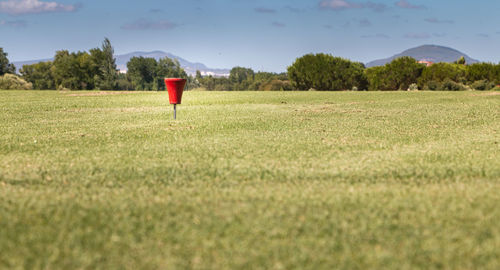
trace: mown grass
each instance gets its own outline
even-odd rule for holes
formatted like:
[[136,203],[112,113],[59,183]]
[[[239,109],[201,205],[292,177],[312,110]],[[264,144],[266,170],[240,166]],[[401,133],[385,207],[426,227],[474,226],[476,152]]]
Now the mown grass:
[[347,92],[186,92],[175,122],[165,93],[0,91],[0,268],[11,269],[500,269],[500,96],[493,92],[381,92],[369,93]]

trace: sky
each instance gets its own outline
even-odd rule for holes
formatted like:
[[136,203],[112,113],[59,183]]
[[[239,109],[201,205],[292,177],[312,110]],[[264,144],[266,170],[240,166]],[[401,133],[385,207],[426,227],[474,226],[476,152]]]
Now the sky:
[[0,45],[9,55],[10,61],[21,61],[54,57],[56,50],[85,51],[99,46],[105,37],[110,39],[117,55],[137,51],[149,51],[160,50],[171,53],[192,62],[200,62],[212,68],[250,67],[257,71],[284,72],[296,58],[308,53],[326,53],[365,63],[376,59],[385,58],[410,48],[426,44],[444,45],[459,50],[478,60],[498,63],[500,59],[500,1],[496,0],[285,0],[134,0],[127,1],[111,0],[0,0]]

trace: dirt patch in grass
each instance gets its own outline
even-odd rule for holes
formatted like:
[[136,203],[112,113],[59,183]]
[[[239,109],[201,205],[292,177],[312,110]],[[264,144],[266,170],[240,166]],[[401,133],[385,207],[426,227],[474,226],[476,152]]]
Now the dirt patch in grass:
[[161,110],[163,108],[153,107],[125,107],[121,108],[83,108],[65,109],[61,111],[64,112],[74,112],[78,113],[83,112],[149,112]]
[[97,91],[95,92],[77,93],[66,94],[68,95],[66,96],[100,96],[113,95],[130,94],[135,93],[139,93],[135,91]]
[[347,110],[343,108],[341,108],[337,106],[328,106],[325,105],[321,106],[310,106],[295,110],[296,112],[315,113],[323,113],[327,112],[340,113],[355,113],[364,112],[364,110],[354,109],[349,109]]
[[500,92],[485,92],[487,93],[473,94],[470,96],[495,96],[500,95]]

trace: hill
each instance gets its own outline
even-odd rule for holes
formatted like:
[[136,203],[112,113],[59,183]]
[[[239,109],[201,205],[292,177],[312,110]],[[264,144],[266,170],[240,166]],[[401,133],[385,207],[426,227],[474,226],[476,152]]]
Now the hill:
[[466,54],[455,49],[447,47],[435,45],[424,45],[407,50],[388,58],[373,61],[366,64],[367,67],[380,66],[384,65],[399,57],[405,56],[409,56],[414,58],[417,60],[424,60],[434,62],[454,62],[462,56],[464,56],[468,64],[476,63],[480,61],[474,59],[470,57]]
[[[123,72],[127,70],[127,62],[133,57],[146,57],[158,59],[162,58],[167,57],[178,60],[182,68],[184,68],[187,73],[191,75],[195,75],[198,69],[204,75],[212,75],[218,77],[229,76],[230,69],[223,69],[211,68],[201,63],[191,62],[185,59],[175,55],[161,51],[157,51],[147,52],[138,51],[120,55],[115,55],[117,67],[119,70]],[[18,72],[20,68],[24,65],[28,65],[48,61],[52,61],[53,57],[49,59],[44,59],[23,61],[19,61],[13,62],[16,67]]]

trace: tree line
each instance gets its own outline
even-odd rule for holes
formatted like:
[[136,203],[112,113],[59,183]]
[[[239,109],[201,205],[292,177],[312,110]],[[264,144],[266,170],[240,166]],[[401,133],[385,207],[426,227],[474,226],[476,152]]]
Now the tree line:
[[495,88],[499,89],[500,79],[500,64],[496,65],[491,63],[479,63],[468,65],[463,57],[452,63],[437,63],[427,66],[410,57],[400,57],[383,66],[365,68],[363,64],[325,54],[308,54],[296,60],[288,69],[288,74],[294,89],[305,90],[309,89],[326,90],[418,90],[466,90],[470,89],[481,90],[491,90]]
[[268,91],[307,90],[418,90],[465,90],[470,89],[483,90],[500,89],[500,64],[482,63],[467,65],[463,57],[452,63],[438,63],[427,66],[410,57],[400,57],[383,66],[367,68],[361,63],[327,54],[308,54],[298,58],[288,68],[286,73],[254,72],[251,68],[239,67],[232,68],[228,77],[203,76],[199,70],[195,76],[188,75],[177,60],[166,57],[158,60],[153,58],[133,57],[127,64],[127,74],[121,73],[117,70],[113,48],[109,39],[105,38],[100,47],[91,49],[87,52],[70,52],[66,50],[57,51],[53,61],[43,62],[23,66],[20,70],[20,76],[15,74],[16,68],[7,58],[7,53],[0,47],[0,89],[24,89],[115,90],[165,90],[163,79],[167,77],[187,78],[187,89],[202,88],[208,90],[227,90],[231,91],[254,90]]

